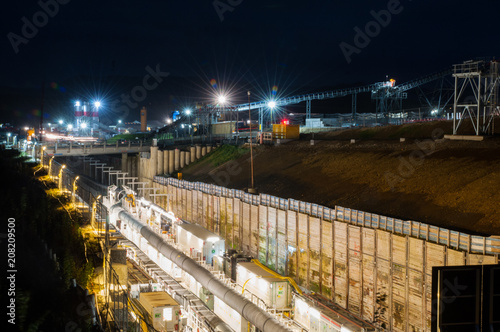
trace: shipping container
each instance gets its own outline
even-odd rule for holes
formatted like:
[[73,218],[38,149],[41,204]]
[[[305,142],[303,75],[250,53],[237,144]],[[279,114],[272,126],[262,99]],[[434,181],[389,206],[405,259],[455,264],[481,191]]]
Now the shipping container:
[[225,241],[217,236],[217,235],[196,224],[177,224],[177,242],[181,247],[183,251],[188,253],[189,256],[196,260],[204,260],[208,265],[212,264],[212,258],[216,255],[223,255],[225,248]]
[[261,299],[268,307],[276,309],[286,309],[291,308],[292,295],[291,292],[291,286],[287,280],[281,279],[253,262],[243,262],[237,264],[237,284],[241,286],[244,290],[249,292]]
[[180,305],[167,293],[162,291],[160,292],[152,292],[140,293],[139,301],[144,308],[148,313],[151,316],[154,328],[159,331],[179,331],[181,316]]
[[300,125],[275,124],[273,124],[273,139],[298,139],[300,134]]

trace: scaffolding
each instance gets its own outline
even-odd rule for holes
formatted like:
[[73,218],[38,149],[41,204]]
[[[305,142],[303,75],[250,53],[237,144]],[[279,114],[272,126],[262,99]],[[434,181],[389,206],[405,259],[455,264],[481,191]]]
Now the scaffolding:
[[494,60],[490,61],[474,61],[470,60],[453,66],[453,76],[455,80],[454,105],[453,116],[453,135],[457,135],[460,126],[467,118],[471,120],[475,135],[492,135],[494,132],[494,117],[500,115],[500,109],[498,101],[498,93],[500,82],[498,62]]

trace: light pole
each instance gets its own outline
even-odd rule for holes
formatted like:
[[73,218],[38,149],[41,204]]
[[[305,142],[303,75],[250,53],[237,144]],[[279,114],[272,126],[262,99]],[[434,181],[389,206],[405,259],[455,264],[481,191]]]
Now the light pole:
[[76,192],[77,188],[76,183],[79,178],[79,176],[76,176],[75,180],[73,181],[72,192],[72,202],[73,206],[75,206],[76,196]]
[[253,140],[251,126],[252,126],[251,121],[251,113],[250,98],[251,92],[249,91],[246,93],[248,94],[249,114],[249,118],[250,124],[249,122],[250,146],[250,151],[251,171],[251,186],[248,190],[249,193],[255,194],[258,192],[257,191],[254,187],[254,173],[253,152]]
[[10,141],[11,133],[7,133],[7,146],[8,146]]
[[62,165],[60,170],[59,173],[58,178],[59,176],[59,190],[62,191],[62,179],[63,171],[66,167],[66,165]]

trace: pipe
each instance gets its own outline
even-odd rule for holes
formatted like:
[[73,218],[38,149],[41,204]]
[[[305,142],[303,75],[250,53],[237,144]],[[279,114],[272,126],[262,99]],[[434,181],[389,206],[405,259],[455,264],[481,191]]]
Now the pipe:
[[244,318],[263,332],[275,332],[279,331],[288,332],[292,331],[285,327],[269,314],[221,282],[217,277],[180,251],[171,246],[164,241],[161,236],[155,233],[150,227],[146,226],[136,219],[122,208],[119,203],[110,207],[110,212],[111,216],[117,215],[122,221],[128,222],[127,224],[142,235],[149,243],[153,247],[159,252],[197,280],[202,285],[213,294],[228,305],[235,310]]

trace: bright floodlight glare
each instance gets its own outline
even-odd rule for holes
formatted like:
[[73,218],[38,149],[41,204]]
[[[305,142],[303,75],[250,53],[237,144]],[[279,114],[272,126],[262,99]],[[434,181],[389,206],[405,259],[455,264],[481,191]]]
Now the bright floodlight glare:
[[224,104],[226,101],[226,97],[222,95],[218,97],[218,99],[219,103]]
[[76,107],[79,107],[81,105],[80,102],[81,101],[76,101],[75,104]]
[[101,105],[102,104],[98,101],[95,101],[94,104],[96,108],[99,108]]
[[276,103],[275,101],[272,101],[268,102],[268,107],[272,109],[275,107],[276,107]]
[[68,126],[69,131],[70,130],[74,127],[70,124]]
[[11,133],[7,133],[7,136],[10,137],[11,137]]
[[185,112],[188,116],[189,115],[191,114],[191,110],[190,109],[186,109]]
[[84,123],[81,123],[80,127],[84,129],[88,126],[87,125],[84,121]]
[[59,120],[59,124],[63,124],[63,120]]
[[122,120],[118,120],[118,123],[121,124],[122,122]]

